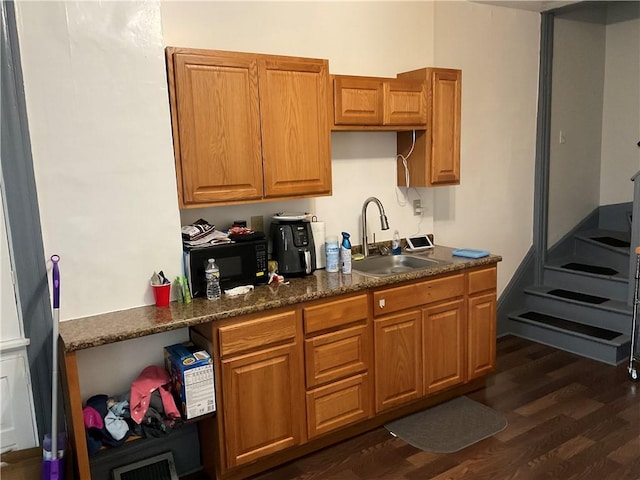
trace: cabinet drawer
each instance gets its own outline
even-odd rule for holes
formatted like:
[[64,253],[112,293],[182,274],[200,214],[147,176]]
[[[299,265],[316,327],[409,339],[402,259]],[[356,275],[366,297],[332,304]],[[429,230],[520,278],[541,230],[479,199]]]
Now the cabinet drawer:
[[366,326],[359,326],[318,336],[305,340],[306,378],[308,388],[368,370],[368,360],[367,347],[369,343]]
[[341,326],[361,320],[365,322],[368,316],[367,303],[367,295],[363,294],[357,296],[324,303],[304,308],[303,313],[305,333],[308,334]]
[[378,291],[373,293],[373,302],[374,316],[378,316],[443,300],[464,295],[464,274],[457,274],[432,280],[417,283]]
[[468,272],[468,294],[475,294],[475,293],[496,288],[497,280],[497,269],[494,265],[494,267]]
[[368,374],[364,373],[353,377],[318,388],[307,393],[307,413],[308,433],[309,439],[314,437],[367,418],[371,415],[371,397]]
[[337,76],[334,79],[334,125],[381,125],[383,120],[383,85],[381,79],[372,78]]
[[384,125],[425,125],[427,122],[427,100],[426,85],[424,81],[398,80],[391,80],[384,83]]
[[223,357],[241,352],[258,348],[295,339],[296,335],[296,314],[294,310],[286,312],[258,317],[258,318],[222,327],[219,329],[220,351],[221,358]]

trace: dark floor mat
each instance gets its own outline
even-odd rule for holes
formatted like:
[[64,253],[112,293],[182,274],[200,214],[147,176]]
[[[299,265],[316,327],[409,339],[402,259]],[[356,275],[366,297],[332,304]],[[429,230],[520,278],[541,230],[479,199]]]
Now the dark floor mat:
[[563,268],[582,272],[596,274],[600,275],[611,276],[615,275],[619,273],[618,271],[612,268],[592,265],[580,263],[571,262],[561,266]]
[[568,320],[536,312],[530,311],[518,316],[532,320],[559,328],[601,339],[607,340],[611,340],[621,335],[620,333],[611,331],[597,327],[581,324]]
[[578,292],[560,289],[549,290],[548,294],[563,298],[570,299],[587,303],[596,304],[601,304],[609,300],[608,298],[601,297]]
[[385,428],[395,436],[419,449],[439,453],[450,453],[458,451],[486,438],[494,435],[507,427],[507,419],[503,414],[483,404],[474,401],[465,396],[460,396],[441,404],[385,424]]
[[601,237],[591,237],[592,240],[614,247],[624,247],[622,248],[630,247],[630,242],[612,237],[608,236]]

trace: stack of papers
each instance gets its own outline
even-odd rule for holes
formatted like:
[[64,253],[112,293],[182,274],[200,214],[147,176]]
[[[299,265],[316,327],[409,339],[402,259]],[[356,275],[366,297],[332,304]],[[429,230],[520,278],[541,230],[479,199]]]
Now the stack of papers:
[[188,248],[196,248],[208,246],[213,245],[231,243],[231,239],[229,237],[227,233],[217,230],[214,228],[205,235],[196,239],[190,240],[183,240],[184,246]]

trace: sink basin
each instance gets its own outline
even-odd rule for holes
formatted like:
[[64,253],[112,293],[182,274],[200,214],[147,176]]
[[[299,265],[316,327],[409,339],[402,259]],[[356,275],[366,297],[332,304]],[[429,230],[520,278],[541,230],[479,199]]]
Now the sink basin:
[[430,258],[401,254],[402,255],[376,256],[367,257],[362,260],[354,261],[352,265],[352,269],[362,274],[380,277],[404,273],[449,263],[450,262]]

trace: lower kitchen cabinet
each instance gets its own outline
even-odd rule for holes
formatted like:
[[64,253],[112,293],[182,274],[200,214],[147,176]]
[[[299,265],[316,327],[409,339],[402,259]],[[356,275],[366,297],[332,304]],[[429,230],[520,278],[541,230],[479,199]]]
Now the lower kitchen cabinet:
[[204,310],[226,308],[224,302],[209,308],[196,300],[190,305],[174,305],[163,313],[151,306],[124,313],[113,312],[119,330],[95,345],[92,325],[104,324],[104,316],[63,322],[60,335],[61,373],[74,478],[90,480],[105,456],[88,457],[77,351],[119,341],[115,337],[127,339],[157,333],[159,317],[172,318],[169,330],[183,328],[187,320],[192,341],[212,354],[217,412],[197,419],[201,463],[210,479],[235,480],[248,478],[273,467],[380,426],[390,421],[483,387],[485,376],[496,368],[496,291],[497,269],[494,262],[468,260],[471,265],[457,264],[448,272],[412,280],[393,278],[379,286],[354,285],[356,291],[323,291],[327,296],[302,301],[305,296],[282,297],[261,311],[262,297],[227,300],[226,305],[239,305],[202,323]]
[[469,300],[468,313],[469,322],[468,367],[468,378],[473,379],[488,374],[494,370],[496,354],[495,348],[496,330],[495,318],[496,318],[496,293],[490,293],[488,294],[471,297]]
[[303,438],[302,428],[304,416],[300,399],[301,388],[297,344],[274,347],[236,358],[222,361],[223,395],[225,408],[223,412],[226,435],[227,463],[230,468],[250,462],[261,457],[299,444]]
[[303,319],[305,334],[305,357],[307,424],[309,439],[313,438],[372,416],[369,366],[372,361],[369,304],[367,294],[359,294],[315,303],[303,308]]
[[423,395],[421,360],[421,312],[417,310],[399,314],[395,314],[374,320],[375,386],[375,402],[376,412],[380,412],[417,399]]
[[374,313],[377,317],[374,322],[375,345],[374,350],[376,370],[375,375],[375,387],[376,411],[381,412],[421,398],[426,395],[464,382],[465,349],[464,340],[465,311],[464,306],[464,274],[454,274],[424,281],[409,283],[395,287],[376,290],[373,295]]
[[221,354],[219,386],[222,394],[221,414],[226,468],[230,469],[248,463],[265,456],[302,443],[306,440],[305,421],[305,408],[301,335],[299,316],[295,309],[264,315],[251,315],[245,320],[222,326],[216,331]]
[[496,286],[497,268],[495,267],[477,269],[468,273],[468,290],[469,294],[467,310],[468,324],[468,371],[467,375],[469,380],[481,377],[495,370],[496,354],[496,326],[497,304]]
[[387,419],[417,411],[428,406],[478,388],[484,376],[495,367],[496,268],[483,266],[472,269],[297,304],[289,307],[232,318],[195,328],[209,339],[213,352],[219,406],[217,416],[199,424],[204,468],[213,477],[221,479],[243,478],[381,424]]
[[430,394],[463,383],[466,378],[465,374],[466,346],[464,298],[460,298],[454,301],[423,309],[423,335],[424,377],[425,393]]

